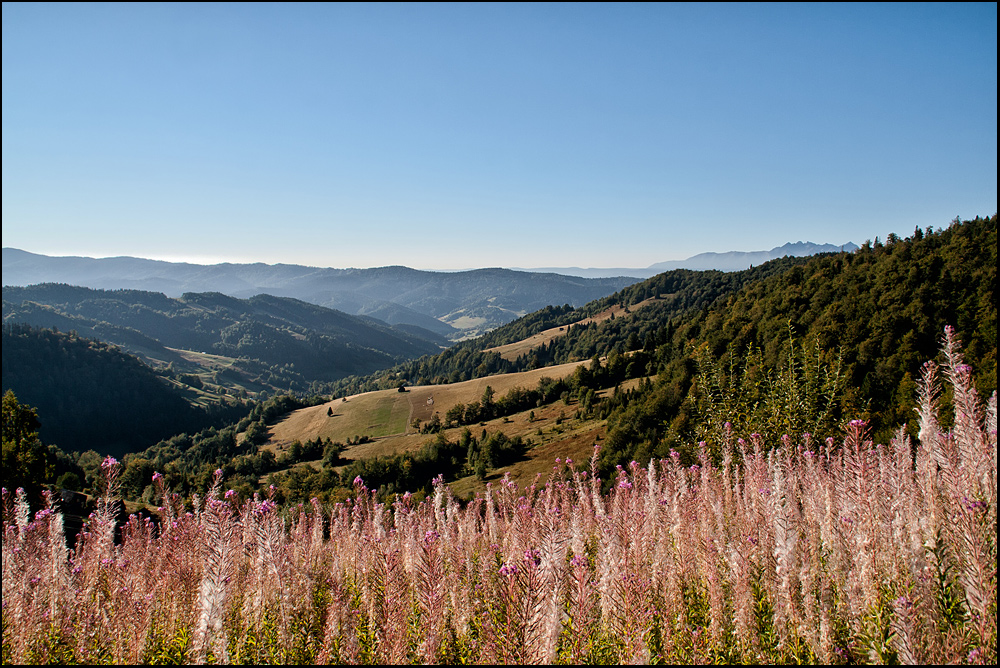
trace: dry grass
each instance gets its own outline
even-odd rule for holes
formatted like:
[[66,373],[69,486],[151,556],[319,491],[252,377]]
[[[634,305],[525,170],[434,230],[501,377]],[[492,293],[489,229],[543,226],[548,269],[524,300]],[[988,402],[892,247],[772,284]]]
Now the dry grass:
[[235,361],[233,358],[225,356],[172,348],[166,348],[185,361],[212,370],[217,370],[226,369],[232,367]]
[[[525,457],[510,465],[496,469],[482,482],[473,475],[451,482],[450,487],[457,496],[468,498],[484,489],[487,482],[497,480],[508,474],[510,479],[522,485],[530,484],[538,474],[547,476],[556,458],[583,461],[590,459],[595,444],[604,440],[607,424],[602,420],[575,420],[576,402],[567,405],[560,401],[530,410],[468,426],[455,427],[443,430],[445,437],[452,442],[458,441],[463,431],[468,428],[478,439],[484,431],[488,434],[502,432],[510,438],[519,437],[530,440],[536,445],[525,453]],[[436,437],[432,435],[411,433],[348,447],[342,456],[351,461],[416,451]]]
[[[459,403],[468,403],[479,400],[488,385],[501,397],[514,387],[535,388],[542,377],[557,379],[569,376],[582,361],[513,374],[503,374],[446,385],[411,386],[405,394],[391,389],[356,395],[292,412],[271,429],[268,448],[273,450],[297,440],[304,441],[319,438],[345,442],[357,436],[375,437],[376,442],[353,447],[344,454],[349,458],[354,459],[415,449],[426,440],[411,425],[414,419],[427,422],[436,412],[443,417],[447,410]],[[332,409],[333,416],[326,414]]]
[[[529,485],[538,477],[545,479],[558,465],[553,464],[558,461],[585,462],[593,455],[595,444],[602,442],[606,434],[605,421],[588,421],[581,423],[571,419],[562,433],[555,432],[555,418],[548,416],[537,419],[531,426],[528,436],[538,444],[527,452],[524,458],[510,465],[495,469],[482,481],[472,474],[449,483],[452,493],[461,498],[469,498],[484,492],[487,483],[495,483],[506,476],[521,487]],[[539,427],[544,433],[540,438],[536,431]],[[511,436],[513,430],[505,429],[505,433]],[[537,416],[544,411],[535,411]]]
[[457,329],[464,330],[472,329],[482,327],[489,321],[483,317],[468,316],[466,315],[454,316],[454,314],[450,314],[441,318],[442,321],[446,322]]
[[[371,442],[348,446],[342,454],[345,464],[335,468],[339,471],[351,462],[375,457],[416,452],[436,436],[420,433],[408,424],[414,416],[425,422],[436,412],[442,415],[453,405],[479,400],[487,384],[501,396],[515,386],[533,387],[541,377],[563,378],[578,366],[580,362],[515,374],[509,374],[448,385],[414,387],[406,394],[391,390],[368,393],[293,412],[271,430],[271,440],[264,446],[277,454],[286,450],[294,440],[305,441],[319,437],[344,442],[355,436],[365,434],[375,438]],[[484,490],[486,483],[509,475],[510,479],[522,485],[530,484],[538,475],[547,476],[555,459],[581,461],[589,459],[595,446],[606,437],[606,420],[575,420],[577,403],[566,404],[558,402],[473,425],[447,428],[442,432],[449,441],[456,442],[466,427],[478,438],[484,430],[489,434],[500,432],[511,438],[520,436],[537,444],[526,452],[524,458],[510,465],[496,469],[484,480],[469,476],[455,481],[450,485],[457,496],[467,498]],[[376,422],[376,417],[390,402],[396,415],[410,408],[405,430],[401,428],[394,434],[381,436],[373,430],[385,430],[386,422]],[[633,389],[645,379],[633,379],[621,384],[621,390]],[[599,397],[609,396],[615,388],[608,388],[598,393]],[[322,461],[304,462],[319,470]],[[327,417],[327,408],[334,408],[334,417]],[[366,432],[363,427],[375,428]]]
[[563,326],[550,328],[520,341],[487,349],[483,352],[498,352],[503,359],[512,361],[544,344],[546,345],[556,338],[563,336],[574,326],[603,322],[613,317],[628,317],[631,312],[663,299],[661,298],[650,298],[628,308],[629,314],[622,305],[615,305],[591,317]]

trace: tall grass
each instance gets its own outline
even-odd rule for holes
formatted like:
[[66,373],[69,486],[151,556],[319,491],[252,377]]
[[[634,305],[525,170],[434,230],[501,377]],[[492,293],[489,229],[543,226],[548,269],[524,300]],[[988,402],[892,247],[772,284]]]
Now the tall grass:
[[[506,478],[463,506],[439,482],[432,497],[418,504],[406,495],[386,505],[357,479],[355,499],[324,510],[318,503],[282,511],[268,497],[239,502],[222,488],[221,473],[190,513],[157,475],[162,501],[160,524],[131,518],[115,541],[115,489],[119,467],[112,459],[105,463],[106,492],[71,553],[65,547],[60,514],[52,502],[31,519],[24,493],[3,491],[3,658],[5,662],[154,663],[203,662],[263,663],[812,662],[996,663],[996,396],[980,402],[950,330],[944,344],[945,365],[924,367],[919,400],[919,440],[912,444],[902,430],[886,447],[867,440],[865,422],[849,423],[843,443],[814,443],[809,434],[768,444],[755,434],[742,441],[726,430],[715,462],[705,446],[699,464],[685,468],[678,457],[620,468],[610,493],[590,473],[558,460],[550,475],[523,490]],[[938,422],[939,379],[952,388],[955,428],[945,432]]]

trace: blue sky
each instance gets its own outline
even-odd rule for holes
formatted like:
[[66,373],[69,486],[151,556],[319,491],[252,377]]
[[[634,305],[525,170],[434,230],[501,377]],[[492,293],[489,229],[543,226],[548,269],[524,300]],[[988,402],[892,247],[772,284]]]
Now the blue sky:
[[200,261],[264,261],[340,267],[396,264],[443,269],[491,266],[638,267],[708,251],[768,249],[788,241],[857,242],[997,211],[997,4],[838,5],[54,5],[4,3],[2,22],[2,245],[52,255],[124,255]]

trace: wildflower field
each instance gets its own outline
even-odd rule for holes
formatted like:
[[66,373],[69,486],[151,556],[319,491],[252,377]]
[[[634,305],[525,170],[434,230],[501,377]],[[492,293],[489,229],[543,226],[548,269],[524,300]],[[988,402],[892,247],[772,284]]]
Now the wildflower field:
[[[699,464],[684,467],[679,456],[621,468],[609,487],[572,461],[557,461],[548,479],[523,489],[504,479],[470,502],[459,503],[442,483],[420,504],[405,495],[386,505],[358,479],[354,500],[328,508],[314,504],[282,509],[265,497],[238,502],[220,477],[190,513],[160,478],[161,522],[132,518],[122,527],[115,526],[117,463],[106,460],[107,492],[71,551],[66,546],[61,515],[53,505],[31,516],[23,493],[3,493],[3,663],[408,663],[653,663],[751,662],[996,663],[996,395],[980,402],[954,340],[946,338],[944,365],[926,364],[919,388],[919,439],[912,443],[903,430],[886,446],[868,441],[865,422],[851,421],[842,442],[814,442],[808,434],[768,444],[755,434],[743,441],[726,429],[721,443],[703,445]],[[947,432],[938,423],[939,381],[944,381],[956,417]]]

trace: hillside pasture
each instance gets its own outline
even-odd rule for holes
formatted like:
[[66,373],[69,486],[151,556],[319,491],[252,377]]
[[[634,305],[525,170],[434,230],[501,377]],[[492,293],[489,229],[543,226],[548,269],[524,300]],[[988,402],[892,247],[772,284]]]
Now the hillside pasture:
[[620,305],[615,305],[595,315],[564,326],[553,327],[516,342],[485,349],[484,352],[497,352],[504,360],[513,361],[522,356],[543,345],[547,345],[556,338],[566,335],[572,327],[594,323],[600,323],[612,318],[627,317],[636,310],[642,308],[658,301],[663,301],[666,297],[653,297],[628,307]]
[[226,369],[232,367],[235,361],[232,357],[175,348],[166,347],[166,349],[174,353],[185,361],[210,370],[217,370]]
[[[491,470],[483,481],[471,475],[451,482],[449,486],[457,496],[468,498],[484,489],[486,483],[501,479],[506,474],[521,485],[531,484],[537,475],[548,476],[557,457],[564,461],[569,458],[577,462],[589,461],[595,444],[601,441],[606,433],[605,421],[592,419],[586,420],[575,420],[576,403],[567,405],[559,401],[540,407],[473,425],[460,426],[442,430],[446,440],[457,442],[466,428],[477,438],[500,432],[511,438],[518,437],[529,439],[534,444],[521,459],[506,466]],[[410,433],[387,437],[348,447],[341,455],[346,461],[352,461],[417,451],[438,437],[433,434],[419,434],[410,429]]]
[[[579,365],[589,362],[574,362],[512,374],[503,374],[445,385],[411,386],[404,392],[384,390],[355,395],[292,412],[270,429],[269,449],[279,450],[296,440],[330,439],[344,443],[362,435],[376,440],[376,442],[350,447],[344,454],[345,458],[354,459],[415,449],[427,439],[412,426],[414,419],[426,423],[436,412],[442,419],[447,411],[458,403],[470,403],[481,398],[488,385],[499,399],[514,387],[535,388],[542,377],[560,379],[569,376]],[[409,448],[411,439],[416,444]]]

